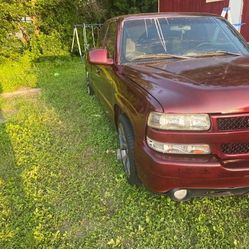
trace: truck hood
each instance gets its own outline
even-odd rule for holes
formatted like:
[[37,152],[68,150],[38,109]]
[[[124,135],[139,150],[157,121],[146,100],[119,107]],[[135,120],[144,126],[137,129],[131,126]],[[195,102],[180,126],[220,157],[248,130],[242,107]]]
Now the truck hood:
[[192,58],[184,60],[177,60],[173,59],[165,61],[139,64],[128,64],[123,66],[122,71],[123,75],[138,84],[149,92],[153,97],[157,99],[167,113],[234,113],[249,112],[249,57],[221,56],[216,57],[196,58]]

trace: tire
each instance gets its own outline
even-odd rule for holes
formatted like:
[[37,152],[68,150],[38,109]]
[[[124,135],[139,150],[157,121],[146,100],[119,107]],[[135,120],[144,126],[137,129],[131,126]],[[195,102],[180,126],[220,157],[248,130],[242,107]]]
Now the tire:
[[124,115],[120,115],[119,119],[118,120],[118,131],[120,150],[120,158],[122,162],[127,178],[128,182],[132,185],[138,186],[142,184],[137,174],[134,157],[134,144],[135,146],[134,140],[134,136],[132,126],[131,126],[129,121],[128,120]]
[[94,94],[93,90],[92,89],[92,88],[88,82],[87,85],[87,93],[89,96],[93,96]]
[[87,71],[86,75],[86,79],[87,89],[87,93],[89,96],[93,96],[94,94],[94,92],[92,88],[90,83],[91,81],[89,77],[89,73]]

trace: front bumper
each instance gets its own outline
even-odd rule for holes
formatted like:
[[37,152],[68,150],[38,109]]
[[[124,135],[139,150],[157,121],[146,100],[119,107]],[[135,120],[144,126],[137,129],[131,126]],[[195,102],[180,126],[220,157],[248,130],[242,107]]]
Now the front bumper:
[[138,172],[139,176],[146,187],[153,192],[160,193],[165,193],[173,189],[209,190],[235,190],[249,187],[249,159],[236,159],[224,160],[220,159],[216,156],[211,155],[205,156],[188,156],[166,155],[156,152],[147,146],[146,142],[142,142],[144,143],[136,146],[135,157]]

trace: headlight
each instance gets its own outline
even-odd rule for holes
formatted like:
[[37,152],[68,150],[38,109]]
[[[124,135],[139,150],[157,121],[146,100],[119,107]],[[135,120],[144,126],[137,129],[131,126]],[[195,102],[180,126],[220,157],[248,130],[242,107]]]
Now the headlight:
[[168,143],[164,143],[153,140],[147,137],[147,143],[150,148],[158,152],[164,153],[167,154],[179,154],[198,155],[206,155],[211,153],[210,146],[207,144],[184,144]]
[[151,112],[148,119],[148,126],[153,128],[165,130],[172,130],[193,131],[204,131],[209,130],[211,125],[209,115],[207,114],[168,114],[153,112]]

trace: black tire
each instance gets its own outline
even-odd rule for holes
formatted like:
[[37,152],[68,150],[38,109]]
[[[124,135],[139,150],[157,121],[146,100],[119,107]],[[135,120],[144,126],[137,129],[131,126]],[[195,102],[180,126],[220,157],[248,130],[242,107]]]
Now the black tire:
[[89,74],[90,73],[86,72],[86,79],[87,93],[89,96],[93,96],[94,94],[94,92],[91,85],[91,81],[89,75]]
[[89,83],[87,83],[87,93],[89,96],[93,96],[94,94],[93,90]]
[[121,159],[127,178],[128,182],[132,185],[138,186],[142,184],[137,174],[137,172],[134,157],[134,145],[135,147],[133,129],[128,120],[124,115],[120,115],[118,121],[118,132],[120,148]]

